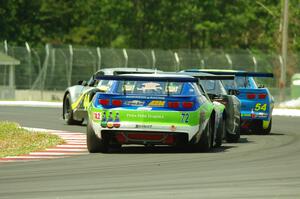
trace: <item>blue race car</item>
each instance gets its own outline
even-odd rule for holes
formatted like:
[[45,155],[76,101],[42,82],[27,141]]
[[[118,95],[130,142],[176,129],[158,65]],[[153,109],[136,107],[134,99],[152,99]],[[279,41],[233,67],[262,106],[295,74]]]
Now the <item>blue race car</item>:
[[234,89],[238,89],[239,93],[237,96],[241,102],[241,131],[252,131],[256,132],[260,134],[268,134],[271,132],[272,122],[272,113],[274,106],[274,99],[268,89],[263,86],[258,86],[255,81],[253,77],[273,77],[272,73],[246,72],[244,71],[227,70],[193,69],[185,71],[194,72],[205,72],[218,75],[235,75],[235,80],[222,80],[224,85],[227,90]]

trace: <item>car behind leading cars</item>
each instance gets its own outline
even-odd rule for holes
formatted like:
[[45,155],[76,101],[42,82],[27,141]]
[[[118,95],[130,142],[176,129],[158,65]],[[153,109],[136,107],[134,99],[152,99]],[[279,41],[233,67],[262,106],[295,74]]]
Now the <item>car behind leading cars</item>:
[[62,116],[66,123],[70,125],[73,124],[81,124],[86,117],[87,117],[87,113],[86,109],[95,93],[99,91],[106,92],[107,88],[111,86],[109,81],[105,80],[101,80],[96,78],[97,76],[106,75],[116,75],[127,74],[150,73],[155,73],[159,71],[154,69],[134,68],[106,68],[96,71],[88,81],[84,81],[82,80],[77,83],[79,84],[67,88],[64,94],[63,101],[63,111]]

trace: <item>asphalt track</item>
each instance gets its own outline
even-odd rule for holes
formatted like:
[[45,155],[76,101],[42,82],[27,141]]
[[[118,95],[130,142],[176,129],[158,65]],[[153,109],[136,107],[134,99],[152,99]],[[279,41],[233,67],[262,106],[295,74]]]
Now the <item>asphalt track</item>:
[[[118,152],[107,154],[90,154],[63,159],[47,160],[35,162],[17,163],[8,163],[0,164],[0,198],[106,198],[247,198],[300,198],[300,118],[274,116],[272,134],[268,136],[248,135],[243,135],[240,144],[225,144],[222,148],[209,153],[191,153],[175,151],[168,148],[148,149],[141,147],[127,147]],[[24,126],[85,132],[85,126],[65,126],[60,118],[60,109],[52,108],[34,108],[0,107],[0,120],[9,120],[16,121]]]

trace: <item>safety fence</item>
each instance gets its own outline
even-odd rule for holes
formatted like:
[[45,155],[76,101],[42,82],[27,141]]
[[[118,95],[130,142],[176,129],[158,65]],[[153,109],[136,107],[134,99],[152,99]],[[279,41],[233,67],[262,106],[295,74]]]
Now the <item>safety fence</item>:
[[[54,46],[48,44],[41,48],[32,48],[26,42],[24,46],[16,46],[8,45],[5,41],[0,44],[0,52],[7,54],[19,60],[21,64],[15,67],[15,88],[21,90],[27,90],[44,92],[49,91],[63,91],[69,86],[76,84],[80,80],[87,80],[96,71],[103,68],[124,67],[124,68],[131,67],[159,69],[165,71],[178,71],[189,68],[218,69],[231,69],[262,72],[274,72],[275,79],[260,79],[259,81],[272,89],[276,97],[279,92],[279,86],[282,86],[282,59],[280,55],[276,53],[246,50],[240,50],[206,49],[207,50],[195,49],[179,49],[173,50],[151,49],[121,49],[94,47],[76,46],[69,45],[61,46]],[[286,77],[285,76],[287,89],[284,90],[286,98],[289,98],[289,88],[291,76],[295,73],[300,72],[300,58],[299,54],[290,54],[289,56]],[[0,88],[8,84],[8,78],[9,66],[0,66]]]

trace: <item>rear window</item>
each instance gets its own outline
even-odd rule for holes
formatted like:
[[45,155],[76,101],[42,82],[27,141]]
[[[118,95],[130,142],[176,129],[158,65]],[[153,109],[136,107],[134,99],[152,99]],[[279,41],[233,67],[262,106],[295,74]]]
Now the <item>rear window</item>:
[[226,89],[235,88],[249,88],[256,87],[256,85],[252,77],[246,77],[236,76],[234,80],[222,80],[222,82],[224,86]]
[[126,92],[126,94],[150,95],[178,95],[183,94],[190,95],[195,94],[195,90],[194,86],[190,83],[176,82],[167,82],[147,81],[121,81],[118,83],[118,87],[117,91],[118,93],[122,93]]

